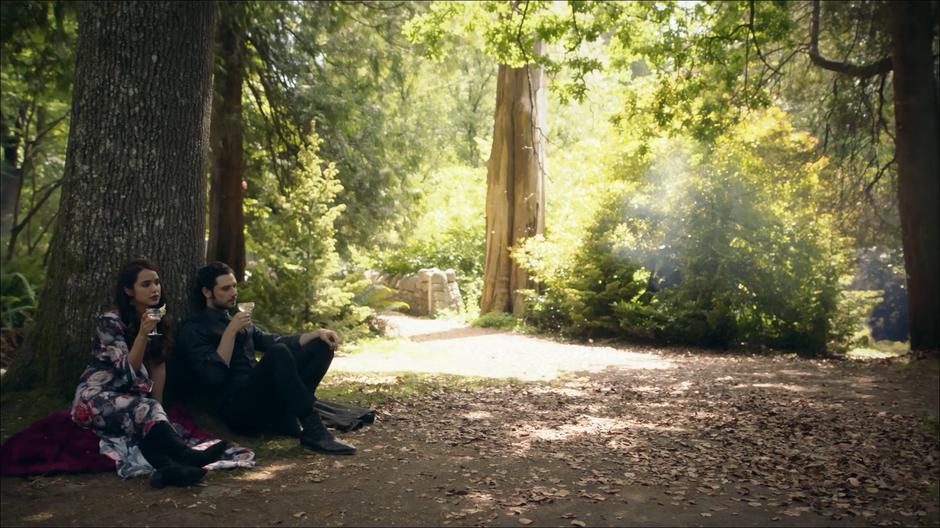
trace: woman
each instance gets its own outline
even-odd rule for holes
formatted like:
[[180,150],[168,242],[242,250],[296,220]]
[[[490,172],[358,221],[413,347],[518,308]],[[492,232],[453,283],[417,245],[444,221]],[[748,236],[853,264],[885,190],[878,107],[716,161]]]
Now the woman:
[[[155,488],[166,485],[185,486],[199,482],[207,472],[202,466],[219,460],[227,447],[225,442],[219,442],[204,451],[193,450],[184,443],[170,423],[160,401],[165,380],[165,363],[172,345],[172,319],[169,315],[160,319],[149,314],[147,309],[164,306],[164,293],[156,267],[147,260],[135,260],[124,265],[118,274],[114,295],[114,308],[98,317],[92,360],[82,375],[75,394],[71,412],[73,421],[103,437],[127,437],[138,445],[144,457],[155,469],[150,482]],[[161,337],[149,335],[155,328],[161,330]]]

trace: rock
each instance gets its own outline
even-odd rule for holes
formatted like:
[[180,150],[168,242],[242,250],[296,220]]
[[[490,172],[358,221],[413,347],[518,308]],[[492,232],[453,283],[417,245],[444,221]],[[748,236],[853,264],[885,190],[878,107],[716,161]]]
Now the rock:
[[404,311],[413,315],[432,315],[436,312],[447,310],[458,312],[462,312],[464,307],[463,302],[456,279],[456,272],[452,268],[445,271],[433,267],[420,269],[417,273],[400,276],[388,277],[382,273],[370,272],[366,275],[377,284],[382,284],[397,290],[394,299],[407,303],[410,308]]

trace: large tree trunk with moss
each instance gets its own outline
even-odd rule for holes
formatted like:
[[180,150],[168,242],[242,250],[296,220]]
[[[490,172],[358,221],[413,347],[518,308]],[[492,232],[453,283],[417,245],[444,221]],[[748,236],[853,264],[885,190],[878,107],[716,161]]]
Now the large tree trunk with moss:
[[242,4],[237,2],[220,3],[220,17],[217,38],[217,54],[214,78],[214,93],[211,132],[211,178],[209,198],[210,203],[207,259],[225,262],[232,267],[238,280],[243,280],[246,263],[242,182],[244,177],[243,130],[241,109],[244,62],[245,35],[241,25]]
[[95,316],[110,305],[116,270],[130,258],[149,257],[161,268],[163,284],[170,308],[177,316],[186,316],[189,285],[194,273],[205,257],[205,190],[211,96],[212,35],[214,6],[209,2],[142,2],[80,3],[78,45],[70,131],[59,211],[52,242],[48,273],[39,304],[35,324],[4,380],[4,389],[43,388],[70,395],[89,356]]
[[498,75],[493,144],[487,167],[486,234],[484,281],[481,302],[481,314],[495,311],[510,312],[520,316],[525,309],[519,290],[533,287],[528,274],[511,259],[511,252],[523,239],[542,233],[544,229],[544,177],[545,165],[544,144],[546,105],[542,67],[532,65],[521,68],[511,68],[501,64]]
[[896,2],[892,7],[892,50],[896,137],[895,141],[898,172],[898,196],[907,279],[907,289],[910,320],[910,343],[913,350],[937,350],[940,346],[940,177],[937,87],[933,64],[932,45],[934,21],[931,12],[931,2]]

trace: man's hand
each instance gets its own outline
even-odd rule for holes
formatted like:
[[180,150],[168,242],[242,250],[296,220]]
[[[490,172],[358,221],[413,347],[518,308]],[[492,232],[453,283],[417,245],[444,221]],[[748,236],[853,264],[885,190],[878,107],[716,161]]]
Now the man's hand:
[[323,340],[329,344],[332,350],[336,350],[336,349],[340,343],[340,339],[338,334],[334,331],[327,329],[320,329],[313,332],[314,336],[312,337],[318,337]]
[[225,332],[230,333],[233,335],[244,328],[251,324],[250,316],[247,312],[239,311],[232,317],[230,322],[227,326]]

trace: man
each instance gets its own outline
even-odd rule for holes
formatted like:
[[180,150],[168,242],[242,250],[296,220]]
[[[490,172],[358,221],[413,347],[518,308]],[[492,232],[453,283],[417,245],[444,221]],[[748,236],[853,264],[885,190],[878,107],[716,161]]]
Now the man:
[[[286,434],[299,437],[301,445],[316,451],[331,454],[354,454],[355,448],[336,439],[323,425],[321,417],[314,407],[314,392],[328,369],[339,341],[336,332],[324,329],[287,337],[264,332],[251,323],[250,314],[243,311],[230,315],[229,310],[235,308],[238,294],[235,276],[229,266],[220,262],[211,262],[197,272],[198,298],[205,300],[205,310],[185,322],[181,327],[178,341],[180,353],[202,388],[215,397],[220,417],[235,431],[252,434],[271,426]],[[265,353],[259,362],[255,358],[256,351]]]

